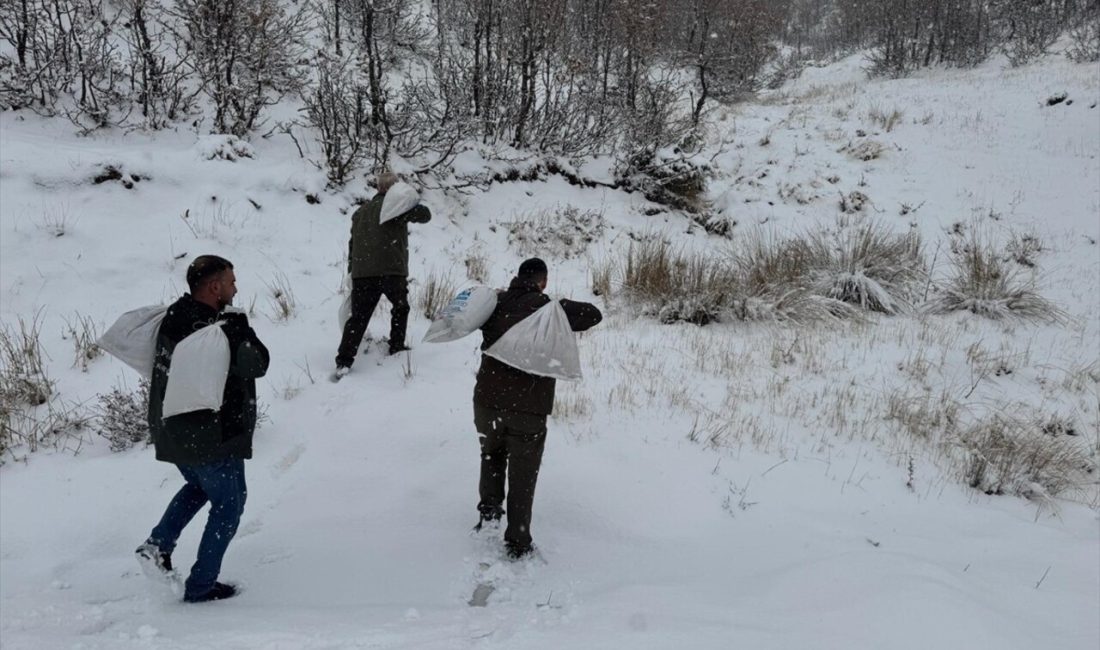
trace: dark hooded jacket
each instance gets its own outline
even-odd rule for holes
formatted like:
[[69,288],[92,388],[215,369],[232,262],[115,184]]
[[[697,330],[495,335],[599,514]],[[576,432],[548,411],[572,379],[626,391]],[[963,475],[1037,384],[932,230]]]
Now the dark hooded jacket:
[[[489,408],[545,416],[552,412],[556,383],[556,379],[530,374],[483,354],[474,390],[474,404]],[[550,302],[550,298],[541,291],[535,281],[513,278],[508,290],[498,292],[497,306],[481,329],[483,336],[482,351],[487,350],[509,329]],[[584,331],[598,324],[603,319],[600,310],[590,303],[561,299],[560,301],[573,331]]]
[[[221,312],[185,294],[169,308],[159,329],[154,367],[150,385],[148,417],[158,460],[178,464],[201,464],[229,458],[249,459],[252,454],[252,439],[257,417],[255,379],[265,374],[269,364],[269,352],[250,327],[245,314]],[[162,409],[173,352],[178,343],[192,333],[219,320],[226,321],[222,327],[228,341],[231,355],[221,411],[201,410],[162,418]]]
[[385,193],[379,193],[356,210],[352,218],[351,236],[349,242],[349,272],[353,278],[391,276],[408,277],[408,223],[425,223],[431,220],[431,212],[425,205],[418,205],[406,212],[384,223],[379,223]]

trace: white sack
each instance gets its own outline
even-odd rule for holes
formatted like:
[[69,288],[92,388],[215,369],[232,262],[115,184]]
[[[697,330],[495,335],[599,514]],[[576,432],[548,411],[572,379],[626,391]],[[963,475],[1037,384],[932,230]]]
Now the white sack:
[[577,382],[582,376],[576,338],[563,308],[557,300],[552,301],[512,327],[484,353],[522,371],[536,375]]
[[347,322],[351,316],[352,304],[352,292],[353,284],[350,274],[345,274],[342,285],[345,292],[345,296],[338,310],[338,323],[341,333],[343,332]]
[[230,352],[228,340],[219,322],[203,328],[186,337],[176,345],[172,357],[161,416],[165,418],[178,414],[201,410],[220,410],[230,363]]
[[476,286],[464,290],[455,296],[445,308],[436,316],[422,341],[438,343],[452,341],[464,337],[480,328],[492,314],[497,304],[497,293],[494,289],[484,286]]
[[384,195],[380,214],[379,223],[384,223],[405,213],[418,205],[419,199],[417,191],[407,183],[397,182]]
[[151,378],[155,357],[157,336],[168,307],[163,305],[152,305],[124,313],[96,342],[99,347],[128,365],[147,379]]

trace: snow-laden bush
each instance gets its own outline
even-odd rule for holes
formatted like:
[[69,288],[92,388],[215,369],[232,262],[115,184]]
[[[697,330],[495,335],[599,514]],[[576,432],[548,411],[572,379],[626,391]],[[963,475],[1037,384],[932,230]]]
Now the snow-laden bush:
[[1082,16],[1078,25],[1070,31],[1070,35],[1072,44],[1067,53],[1071,60],[1080,63],[1100,61],[1100,5],[1094,2],[1089,9]]
[[1034,279],[1009,266],[1009,261],[978,232],[972,230],[966,240],[952,240],[953,273],[947,283],[939,288],[939,294],[925,307],[932,313],[947,313],[957,311],[967,311],[993,319],[1019,318],[1027,320],[1056,321],[1064,318],[1063,312],[1036,291]]
[[255,152],[250,144],[234,135],[215,134],[199,138],[195,145],[196,151],[206,160],[223,160],[235,162],[243,158],[251,159],[255,157]]
[[643,147],[628,153],[619,161],[614,171],[617,183],[625,190],[641,192],[650,201],[694,213],[703,210],[707,179],[711,172],[710,166],[698,159],[698,155],[690,153],[678,146],[669,148],[655,149],[651,147]]
[[926,281],[927,273],[920,236],[916,231],[900,234],[893,233],[881,222],[869,221],[850,227],[840,229],[828,236],[816,236],[814,243],[817,253],[812,256],[814,263],[823,265],[815,270],[817,293],[867,310],[894,315],[911,307],[917,291]]
[[151,442],[147,416],[149,396],[149,383],[142,379],[136,392],[117,386],[110,392],[98,396],[98,411],[95,428],[98,434],[108,440],[111,450],[117,452],[126,450],[140,443],[147,444]]
[[1044,419],[1005,413],[996,413],[961,432],[957,441],[957,452],[963,479],[971,487],[989,494],[1009,494],[1019,496],[1058,495],[1087,482],[1087,475],[1096,471],[1094,460],[1089,458],[1088,450],[1078,437],[1044,431]]
[[603,213],[593,210],[581,210],[571,205],[559,208],[520,215],[513,221],[502,224],[507,228],[509,244],[521,255],[533,255],[569,259],[583,254],[590,244],[602,237],[605,227]]

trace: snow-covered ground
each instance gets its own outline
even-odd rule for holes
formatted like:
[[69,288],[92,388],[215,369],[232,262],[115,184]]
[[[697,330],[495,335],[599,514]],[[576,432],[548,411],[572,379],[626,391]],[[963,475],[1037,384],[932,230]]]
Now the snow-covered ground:
[[[239,302],[274,355],[270,373],[259,383],[265,418],[257,434],[244,523],[226,558],[223,578],[244,585],[243,595],[223,603],[187,607],[142,577],[132,555],[180,484],[177,472],[141,447],[117,454],[89,433],[77,449],[13,450],[0,471],[0,643],[5,649],[346,648],[1047,648],[1093,650],[1100,645],[1100,529],[1095,478],[1057,500],[986,495],[963,484],[950,450],[903,432],[889,407],[957,400],[964,420],[1020,409],[1053,414],[1076,425],[1077,440],[1093,464],[1100,437],[1100,81],[1096,69],[1053,59],[1021,70],[991,63],[975,71],[935,71],[898,81],[863,81],[856,58],[813,70],[774,94],[715,116],[714,137],[730,139],[708,192],[738,237],[760,228],[786,234],[836,219],[840,197],[858,190],[869,198],[868,213],[898,229],[918,228],[943,267],[955,224],[1003,237],[1012,230],[1039,237],[1038,287],[1070,316],[1055,324],[995,323],[971,315],[879,317],[864,323],[815,328],[759,324],[661,325],[590,291],[590,272],[645,234],[658,233],[687,248],[721,254],[730,245],[674,213],[647,214],[639,196],[570,186],[564,180],[502,184],[463,196],[428,192],[433,222],[411,228],[413,300],[432,274],[466,285],[467,260],[486,262],[488,284],[502,286],[529,252],[509,243],[507,222],[567,206],[602,212],[607,228],[584,252],[565,259],[535,248],[551,263],[550,293],[598,302],[608,320],[580,338],[585,381],[560,387],[535,505],[533,533],[544,561],[505,564],[469,532],[476,520],[478,454],[470,406],[479,336],[444,345],[418,344],[429,323],[414,305],[409,361],[369,352],[339,385],[326,381],[339,339],[336,317],[350,211],[362,183],[341,194],[324,193],[324,177],[287,140],[255,138],[252,158],[207,160],[219,141],[189,132],[74,137],[66,124],[21,113],[0,113],[0,316],[7,325],[40,314],[42,341],[62,401],[89,406],[114,386],[136,387],[136,374],[109,357],[74,369],[72,343],[61,334],[80,314],[105,327],[124,310],[177,297],[188,262],[200,253],[222,254],[237,264]],[[289,284],[297,306],[289,320],[277,320],[270,285]],[[174,562],[185,570],[193,557],[204,513],[182,538]],[[477,580],[487,574],[498,586],[484,609],[466,605]],[[107,164],[143,181],[91,183]],[[850,152],[868,139],[883,145],[879,158],[862,162]],[[889,131],[870,114],[903,113]],[[389,314],[382,310],[370,330],[384,335]],[[1061,91],[1073,101],[1047,107],[1047,98]]]

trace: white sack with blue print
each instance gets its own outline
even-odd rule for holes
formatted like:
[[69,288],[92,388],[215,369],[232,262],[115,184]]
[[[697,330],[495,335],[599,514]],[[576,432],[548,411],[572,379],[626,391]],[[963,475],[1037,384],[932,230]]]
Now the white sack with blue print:
[[452,341],[462,338],[479,329],[491,316],[497,304],[497,293],[494,289],[484,286],[475,286],[459,292],[436,316],[422,340],[426,342],[438,343]]

